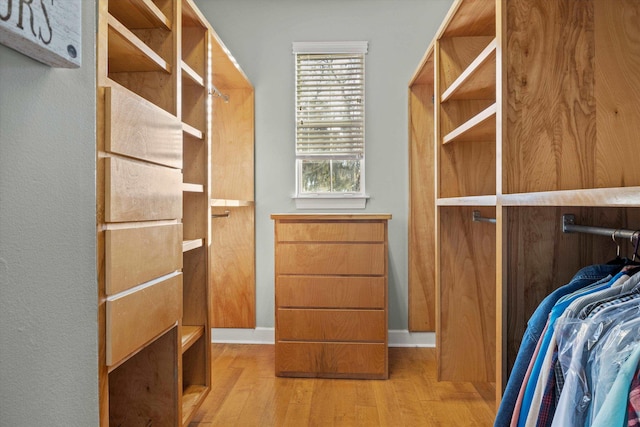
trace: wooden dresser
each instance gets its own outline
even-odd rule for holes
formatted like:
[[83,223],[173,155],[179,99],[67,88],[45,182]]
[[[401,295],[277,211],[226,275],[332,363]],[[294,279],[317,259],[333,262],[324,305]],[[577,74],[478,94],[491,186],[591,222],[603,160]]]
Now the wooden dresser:
[[275,220],[275,370],[276,376],[378,379],[388,379],[387,276],[388,272],[387,249],[387,222],[392,216],[388,214],[275,214],[270,217]]

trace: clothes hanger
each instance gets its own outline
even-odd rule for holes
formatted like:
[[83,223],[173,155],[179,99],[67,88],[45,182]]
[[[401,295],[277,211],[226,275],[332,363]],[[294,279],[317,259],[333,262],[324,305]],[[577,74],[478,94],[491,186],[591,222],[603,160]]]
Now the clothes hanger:
[[[630,242],[634,245],[634,248],[632,257],[632,261],[635,262],[638,255],[638,251],[640,242],[640,231],[635,231],[630,238]],[[635,239],[635,244],[634,242]]]
[[623,265],[623,266],[627,264],[628,259],[622,258],[620,256],[621,248],[620,244],[616,239],[616,234],[621,229],[616,229],[611,235],[612,240],[616,246],[616,258],[606,263],[612,265]]

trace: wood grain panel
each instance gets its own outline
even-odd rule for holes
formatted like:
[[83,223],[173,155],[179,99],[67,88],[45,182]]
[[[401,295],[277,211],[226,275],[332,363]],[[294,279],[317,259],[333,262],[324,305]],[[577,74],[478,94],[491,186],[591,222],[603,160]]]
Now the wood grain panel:
[[410,142],[409,153],[410,169],[409,246],[409,276],[408,322],[410,331],[435,331],[435,235],[435,223],[434,142],[433,69],[431,69],[431,84],[415,85],[410,88],[409,96],[410,108],[409,124]]
[[178,322],[182,315],[182,275],[178,274],[160,282],[133,292],[108,298],[106,304],[106,366],[112,366],[117,364],[127,356],[139,349],[172,325]]
[[386,257],[385,245],[381,243],[332,243],[308,244],[284,243],[277,246],[276,253],[276,271],[282,274],[291,274],[302,275],[309,274],[332,275],[385,275]]
[[277,376],[343,378],[357,378],[384,379],[388,378],[387,361],[387,348],[385,344],[356,343],[316,343],[294,342],[278,342],[279,350],[276,354],[275,364]]
[[182,212],[184,227],[184,240],[199,239],[204,239],[208,237],[209,231],[209,227],[210,215],[208,215],[209,209],[209,200],[206,196],[206,192],[183,192],[183,203]]
[[443,198],[452,197],[490,195],[495,194],[496,188],[496,160],[495,141],[490,142],[453,143],[440,146],[439,167],[439,197]]
[[334,309],[330,310],[316,309],[278,309],[276,313],[277,333],[276,341],[291,340],[318,341],[375,341],[384,342],[387,335],[386,317],[384,310],[346,310]]
[[183,159],[184,163],[183,176],[183,181],[186,183],[200,184],[206,187],[209,185],[209,154],[207,140],[198,139],[187,133],[184,133],[183,142]]
[[108,389],[106,399],[109,405],[109,425],[129,425],[144,426],[179,425],[179,418],[178,397],[179,385],[177,368],[178,364],[177,325],[110,373],[108,377]]
[[326,222],[295,222],[279,221],[277,227],[277,237],[279,242],[308,242],[312,241],[321,242],[383,242],[385,238],[385,224],[378,222],[360,222],[352,221],[338,222],[334,221]]
[[[207,100],[208,96],[206,88],[198,85],[186,84],[182,84],[182,121],[193,127],[202,133],[206,133],[207,127]],[[190,81],[188,80],[183,82],[186,83]]]
[[227,101],[220,97],[214,97],[213,102],[212,145],[211,165],[212,181],[211,197],[217,199],[242,200],[250,201],[254,200],[254,98],[252,90],[232,90],[226,89],[223,94],[229,97]]
[[212,84],[219,89],[228,89],[239,88],[253,90],[249,81],[244,73],[241,69],[233,56],[229,53],[229,49],[224,44],[214,30],[210,29],[211,62],[212,62]]
[[182,270],[182,224],[177,224],[159,226],[110,230],[105,231],[105,255],[106,295],[112,295],[123,291],[137,285],[178,270]]
[[183,21],[181,47],[182,60],[200,76],[205,76],[207,63],[206,56],[207,47],[206,28],[197,20],[191,20],[188,26],[184,25],[187,17],[185,14],[188,8],[183,7]]
[[386,280],[382,277],[374,277],[316,276],[278,276],[276,280],[276,307],[340,308],[376,308],[383,309],[386,305]]
[[118,158],[105,158],[105,218],[107,222],[118,222],[173,219],[182,218],[182,175],[179,170],[156,166],[148,165]]
[[211,295],[211,327],[255,328],[255,254],[254,207],[250,206],[232,208],[226,207],[212,207],[212,214],[221,214],[226,210],[230,211],[229,217],[211,218],[212,229],[210,289]]
[[640,80],[637,75],[640,65],[640,2],[633,0],[596,0],[594,13],[596,38],[595,43],[596,56],[595,61],[595,95],[597,103],[597,115],[596,119],[597,139],[596,156],[597,168],[594,185],[600,187],[635,186],[640,185],[640,169],[635,161],[624,161],[630,154],[638,149],[637,139],[640,134]]
[[596,100],[594,96],[595,83],[593,2],[576,0],[559,2],[552,0],[536,1],[517,0],[506,3],[507,41],[505,46],[507,103],[504,118],[507,122],[503,153],[504,162],[503,185],[504,193],[515,193],[592,188],[594,184],[596,157]]
[[111,152],[176,168],[182,168],[182,127],[177,118],[148,101],[121,87],[115,85],[105,88],[105,150]]
[[[440,139],[441,143],[445,143],[445,138],[452,132],[458,130],[460,127],[483,111],[495,104],[494,99],[476,100],[450,100],[440,106]],[[491,139],[475,139],[480,142],[490,141],[495,145],[495,136]]]
[[205,246],[185,253],[183,259],[184,264],[183,271],[183,306],[189,308],[183,312],[182,324],[186,325],[205,326],[206,331],[204,336],[209,337],[207,325],[208,325],[208,306],[209,302],[207,274],[209,261],[207,247]]
[[494,37],[457,37],[455,38],[444,38],[439,40],[440,58],[439,66],[440,82],[439,95],[442,95],[467,68],[492,41]]
[[109,70],[108,77],[111,79],[173,115],[177,115],[176,96],[177,92],[176,79],[174,75],[163,72],[133,72],[129,73],[123,72],[116,72]]
[[452,7],[444,21],[443,25],[439,32],[438,37],[486,36],[490,36],[495,35],[495,28],[496,2],[490,1],[467,1],[459,0]]
[[[437,333],[439,354],[438,379],[452,381],[465,381],[486,382],[495,381],[496,300],[496,225],[488,223],[472,222],[473,207],[441,207],[439,213],[440,225],[440,321]],[[477,208],[484,217],[495,217],[495,208],[483,207]]]

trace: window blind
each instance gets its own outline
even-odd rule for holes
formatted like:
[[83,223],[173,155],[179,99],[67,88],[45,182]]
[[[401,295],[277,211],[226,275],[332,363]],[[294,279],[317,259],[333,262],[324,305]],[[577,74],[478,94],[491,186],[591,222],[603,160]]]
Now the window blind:
[[364,52],[318,53],[296,52],[296,153],[298,158],[338,157],[343,158],[361,158],[364,153]]

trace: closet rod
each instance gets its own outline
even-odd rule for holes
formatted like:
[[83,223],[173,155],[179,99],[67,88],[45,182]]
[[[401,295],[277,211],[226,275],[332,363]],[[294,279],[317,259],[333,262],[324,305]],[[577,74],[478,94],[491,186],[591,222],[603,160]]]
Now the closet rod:
[[571,214],[564,214],[562,217],[563,233],[582,233],[606,236],[613,238],[626,238],[637,241],[640,234],[640,230],[635,230],[619,229],[600,227],[579,225],[575,224],[575,215]]
[[229,95],[226,95],[221,92],[218,88],[213,85],[211,85],[211,89],[209,90],[209,94],[214,96],[219,97],[223,99],[225,103],[228,103],[229,101]]
[[494,224],[496,224],[496,219],[494,218],[490,218],[482,217],[479,210],[474,210],[472,213],[472,220],[475,222],[486,222]]

